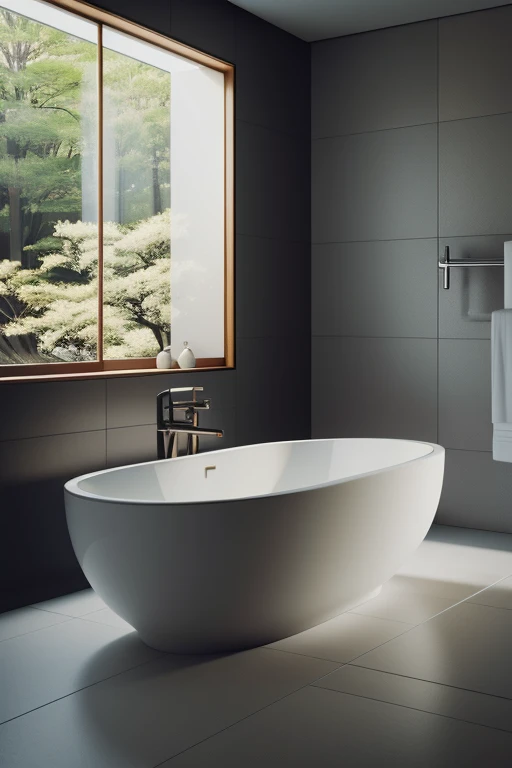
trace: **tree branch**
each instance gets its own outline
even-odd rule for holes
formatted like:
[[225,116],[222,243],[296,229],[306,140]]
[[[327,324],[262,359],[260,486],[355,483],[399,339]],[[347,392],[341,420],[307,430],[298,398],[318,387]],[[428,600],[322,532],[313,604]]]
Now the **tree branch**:
[[49,109],[65,111],[67,113],[74,119],[79,123],[80,123],[80,119],[69,110],[63,107],[51,106],[41,106],[38,108],[43,109]]

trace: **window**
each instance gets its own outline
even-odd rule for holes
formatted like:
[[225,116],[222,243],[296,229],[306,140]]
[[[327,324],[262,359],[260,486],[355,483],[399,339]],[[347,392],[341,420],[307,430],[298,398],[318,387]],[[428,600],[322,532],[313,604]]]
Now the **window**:
[[155,354],[170,344],[175,358],[188,341],[202,367],[233,366],[233,67],[75,0],[0,0],[0,377],[90,374],[155,368]]

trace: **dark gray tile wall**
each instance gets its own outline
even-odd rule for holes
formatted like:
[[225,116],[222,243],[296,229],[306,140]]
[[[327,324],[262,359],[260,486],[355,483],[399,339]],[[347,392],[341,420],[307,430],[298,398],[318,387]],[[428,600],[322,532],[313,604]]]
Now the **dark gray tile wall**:
[[512,115],[510,39],[512,32],[512,5],[507,7],[317,43],[312,45],[313,217],[312,279],[312,435],[381,436],[436,440],[447,448],[445,483],[437,520],[442,523],[512,532],[512,467],[492,460],[490,341],[490,312],[503,306],[503,269],[453,270],[450,291],[443,290],[437,271],[437,255],[449,245],[452,258],[493,259],[503,256],[503,242],[512,238]]
[[237,367],[235,371],[185,373],[74,382],[0,384],[3,399],[0,432],[0,524],[2,532],[2,557],[0,561],[0,611],[51,597],[86,586],[72,550],[65,521],[62,487],[67,479],[89,471],[155,458],[155,395],[168,386],[200,385],[212,400],[212,410],[203,417],[202,424],[225,429],[225,437],[204,439],[203,448],[210,450],[253,442],[310,437],[310,384],[310,50],[309,45],[223,0],[149,0],[143,4],[128,0],[98,0],[102,7],[235,64],[236,112],[236,212],[237,216],[236,301]]

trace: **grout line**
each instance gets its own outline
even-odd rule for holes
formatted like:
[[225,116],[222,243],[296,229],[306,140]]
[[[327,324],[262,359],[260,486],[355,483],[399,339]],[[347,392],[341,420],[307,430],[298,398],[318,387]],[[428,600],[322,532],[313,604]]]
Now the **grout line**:
[[[469,599],[494,586],[510,576],[505,576],[501,578],[463,599],[458,601],[435,614],[436,615],[430,617],[406,630],[399,636],[386,641],[375,647],[375,648],[360,655],[351,660],[351,664],[358,659],[360,659],[387,644],[403,637],[410,632],[418,628],[423,626],[429,622],[463,603],[468,602]],[[355,666],[364,666],[363,663]]]
[[[73,616],[73,615],[47,609],[41,608],[34,604],[31,604],[29,607],[33,608],[42,612],[46,612],[55,615],[66,616],[72,619],[77,619],[95,612],[99,610],[103,610],[103,608],[97,608],[93,610],[79,616]],[[104,608],[109,607],[105,605]]]
[[[411,339],[439,341],[475,342],[484,342],[491,343],[491,338],[453,337],[443,336],[438,338],[437,336],[391,336],[355,335],[351,335],[340,333],[338,334],[316,333],[312,334],[312,338],[333,338],[342,339],[347,338],[370,339],[379,339],[383,340],[388,339],[400,339],[404,340]],[[275,337],[260,337],[278,340],[276,339],[289,338],[291,337]],[[460,449],[463,450],[472,450],[470,449]]]
[[34,435],[26,437],[17,437],[4,439],[0,439],[0,444],[32,440],[42,439],[50,437],[56,437],[74,435],[82,435],[87,434],[102,433],[106,431],[103,427],[99,429],[74,431],[68,432],[63,432],[47,434]]
[[329,663],[341,664],[343,666],[350,664],[350,661],[343,661],[317,656],[310,655],[284,649],[272,648],[268,646],[263,646],[262,649],[272,651],[272,652],[283,653],[294,656],[322,661]]
[[[354,136],[359,136],[407,129],[432,125],[443,125],[473,120],[486,119],[486,118],[512,115],[511,111],[469,116],[444,120],[440,120],[439,109],[439,61],[437,62],[437,118],[436,120],[419,123],[395,126],[391,126],[383,128],[332,134],[320,136],[312,136],[310,141],[315,142],[343,138]],[[437,55],[439,59],[439,46],[438,48]]]
[[[331,690],[333,689],[324,688],[318,684],[319,681],[337,672],[341,669],[346,666],[352,665],[355,660],[366,655],[366,653],[354,658],[350,663],[341,663],[339,667],[323,675],[312,682],[307,684],[264,706],[234,723],[203,739],[195,744],[190,746],[169,758],[168,758],[152,768],[157,768],[172,760],[180,755],[209,740],[223,732],[237,725],[247,719],[291,696],[308,687],[315,687],[320,688],[323,690]],[[367,653],[370,653],[386,644],[403,636],[413,629],[414,629],[421,625],[414,625],[408,630],[407,630],[397,637],[391,639],[381,644]],[[283,653],[289,653],[292,655],[302,656],[304,655],[292,652],[269,648],[264,647],[263,650],[279,650]],[[445,717],[449,719],[457,720],[457,718],[453,718],[444,715],[438,714],[438,717]],[[458,603],[440,612],[443,613],[461,603]],[[403,705],[395,705],[400,706],[405,709],[416,709],[411,707],[407,707]],[[501,729],[493,728],[492,726],[481,726],[490,728],[492,730],[503,730]],[[511,700],[500,696],[494,696],[494,698],[502,698],[508,701]],[[379,699],[371,699],[371,697],[360,697],[363,698],[368,698],[369,700],[380,701]],[[483,694],[478,691],[473,691],[473,692],[488,696],[491,694]],[[329,664],[330,660],[324,659],[319,659]],[[360,666],[365,669],[369,668],[364,666],[355,664],[354,666]],[[310,656],[305,658],[317,659],[319,658]],[[430,618],[421,623],[423,624],[430,620]],[[486,587],[479,591],[483,591],[490,587]],[[333,691],[333,693],[343,693],[338,691]],[[428,714],[436,714],[438,713],[432,713],[428,712]],[[458,689],[461,690],[471,690],[469,689]],[[330,662],[334,664],[339,662]],[[446,686],[455,688],[455,686]],[[386,703],[391,704],[391,702],[383,702]],[[390,675],[394,673],[386,673]],[[383,671],[381,670],[373,670],[376,671]],[[424,681],[427,682],[434,682],[432,681]],[[466,602],[464,600],[459,602]],[[420,711],[427,711],[423,710],[417,710]],[[403,677],[408,677],[404,675]]]
[[[363,243],[405,242],[409,241],[427,240],[454,240],[478,238],[481,239],[487,239],[497,237],[512,237],[510,232],[463,235],[441,235],[440,232],[435,235],[419,237],[408,237],[402,238],[398,237],[392,238],[379,238],[375,239],[322,241],[312,241],[312,247],[316,247],[326,245],[339,245]],[[247,237],[257,237],[252,235],[243,235]],[[303,241],[286,241],[289,242],[305,242]],[[267,239],[277,239],[275,238],[264,238]]]
[[289,138],[296,139],[309,145],[309,140],[310,138],[309,133],[299,133],[271,127],[262,123],[258,123],[251,120],[247,120],[236,116],[236,122],[241,123],[266,130],[273,134],[277,134],[289,137]]
[[[21,637],[39,632],[45,629],[50,629],[57,626],[67,623],[73,619],[73,617],[65,616],[63,621],[58,622],[42,627],[17,634],[10,637],[7,637],[0,640],[0,643],[7,642],[7,641],[17,639]],[[58,615],[63,616],[63,614],[51,614],[54,615]],[[31,605],[26,607],[32,607]],[[13,610],[19,610],[18,608]]]
[[384,340],[388,339],[403,340],[412,340],[435,341],[437,337],[429,336],[380,336],[362,335],[328,334],[314,334],[311,338],[322,338],[345,339],[369,339]]
[[291,239],[283,238],[279,238],[268,236],[252,234],[246,234],[238,232],[236,236],[239,237],[254,239],[258,240],[273,241],[280,243],[286,242],[291,245],[297,244],[304,245],[311,245],[310,240]]
[[312,136],[312,143],[314,142],[346,137],[366,135],[371,134],[389,132],[399,130],[406,130],[412,128],[428,126],[437,124],[437,120],[429,121],[420,123],[410,124],[368,130],[356,131],[344,133],[321,136]]
[[[79,688],[69,693],[52,700],[19,714],[4,721],[0,722],[0,729],[4,725],[34,712],[38,710],[74,695],[88,689],[133,670],[144,666],[165,657],[165,653],[154,651],[158,655],[154,658],[123,670],[117,673],[108,676],[92,683]],[[96,623],[96,626],[109,626],[107,625],[100,625]]]
[[430,235],[432,236],[396,238],[382,238],[362,240],[346,240],[324,241],[311,241],[312,248],[325,245],[339,245],[363,243],[374,243],[395,242],[399,242],[431,240],[435,241],[438,237],[435,235]]
[[[463,691],[487,697],[490,699],[497,699],[509,702],[512,702],[512,697],[508,697],[497,694],[491,694],[474,689],[449,684],[408,675],[386,671],[376,668],[364,666],[360,664],[351,664],[344,666],[353,666],[356,668],[365,669],[406,679],[415,680],[419,682],[425,682],[432,685],[445,687],[450,689]],[[335,670],[336,673],[339,670]],[[315,683],[309,684],[314,685]]]
[[457,722],[461,722],[479,727],[485,728],[511,734],[511,730],[489,725],[479,722],[437,712],[429,709],[425,709],[415,706],[410,706],[393,701],[356,693],[344,691],[337,689],[328,688],[312,683],[309,687],[314,687],[320,690],[328,691],[333,693],[360,698],[402,708],[408,710],[420,712],[437,717],[449,719]]
[[[186,752],[224,732],[270,707],[305,689],[309,687],[314,683],[348,665],[344,664],[340,664],[337,668],[326,673],[317,678],[311,683],[307,683],[288,693],[278,698],[272,702],[237,720],[237,721],[202,739],[196,743],[182,750],[171,757],[164,760],[152,768],[158,768]],[[321,660],[327,663],[333,663],[326,660]]]
[[[435,525],[445,528],[455,528],[458,530],[468,531],[475,530],[486,534],[503,536],[504,535],[512,537],[512,532],[491,530],[479,528],[463,526],[452,523],[448,524],[440,523],[435,523]],[[480,451],[483,453],[491,453],[491,451]],[[512,550],[499,550],[504,551],[511,553]],[[465,449],[448,449],[451,450],[467,450]],[[512,576],[512,572],[509,576],[503,578],[509,578]]]

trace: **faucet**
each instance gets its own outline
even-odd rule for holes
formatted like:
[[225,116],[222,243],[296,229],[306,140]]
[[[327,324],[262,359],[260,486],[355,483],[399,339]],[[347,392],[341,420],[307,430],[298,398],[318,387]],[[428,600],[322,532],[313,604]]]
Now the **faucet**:
[[[158,459],[174,458],[180,456],[179,445],[179,434],[187,434],[186,448],[180,455],[195,455],[198,451],[198,440],[200,436],[209,436],[223,437],[223,430],[198,427],[199,410],[210,410],[211,399],[198,400],[196,394],[203,391],[203,387],[183,387],[164,390],[157,395],[157,451]],[[174,393],[192,393],[191,399],[173,400]],[[184,418],[180,421],[174,421],[174,411],[183,411]]]

